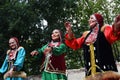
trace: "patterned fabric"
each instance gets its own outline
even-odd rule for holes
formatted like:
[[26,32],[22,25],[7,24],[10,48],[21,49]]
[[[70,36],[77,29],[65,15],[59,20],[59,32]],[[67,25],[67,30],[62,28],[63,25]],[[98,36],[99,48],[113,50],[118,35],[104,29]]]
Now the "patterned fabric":
[[9,58],[7,59],[12,60],[14,59],[15,60],[17,52],[17,49],[16,51],[12,50],[11,50],[8,55]]
[[[104,32],[98,32],[98,35],[96,40],[94,44],[93,43],[94,47],[93,50],[94,48],[95,63],[98,67],[96,67],[96,72],[107,71],[111,71],[109,70],[113,71],[117,71],[117,69],[113,55],[111,44],[107,41],[104,34],[102,33]],[[90,74],[93,72],[89,71],[88,71],[91,67],[92,63],[91,65],[90,51],[91,52],[89,47],[90,46],[85,44],[83,45],[84,55],[85,60],[86,72],[86,76],[92,75]]]
[[[13,66],[15,66],[18,72],[19,71],[23,68],[23,67],[25,56],[26,52],[25,54],[25,50],[22,46],[21,48],[19,48],[16,59],[15,60],[13,64]],[[8,53],[1,68],[0,69],[0,73],[5,73],[8,69],[10,67],[8,63],[9,56]],[[9,77],[4,80],[25,80],[22,78],[18,77],[16,78],[12,77],[12,78]],[[12,54],[12,53],[11,52],[11,54]]]
[[[94,43],[93,42],[94,47],[93,50],[94,48],[95,58],[95,62],[97,66],[98,64],[99,68],[95,69],[98,71],[96,72],[101,72],[102,70],[104,71],[108,71],[112,70],[113,71],[117,71],[117,69],[113,55],[111,44],[118,40],[120,40],[119,37],[120,36],[114,36],[113,30],[112,27],[108,26],[106,26],[104,30],[104,32],[102,32],[99,30],[97,37]],[[91,75],[91,72],[89,72],[90,66],[91,68],[90,50],[89,45],[86,45],[85,41],[86,41],[84,37],[85,36],[83,36],[79,38],[75,38],[71,40],[66,39],[65,41],[66,45],[73,49],[78,50],[76,49],[83,48],[84,54],[85,65],[86,71],[86,76]],[[65,36],[66,38],[68,37],[66,36]],[[94,42],[94,37],[93,40]],[[87,37],[89,37],[88,35]],[[89,33],[88,34],[89,36]]]
[[90,44],[95,42],[96,40],[99,29],[98,25],[97,27],[94,27],[92,31],[89,35],[85,41],[85,44]]
[[[65,57],[66,48],[68,47],[64,46],[66,45],[60,42],[51,42],[51,43],[44,45],[41,49],[40,47],[37,51],[39,52],[39,55],[36,57],[42,59],[41,61],[42,63],[41,67],[42,75],[42,80],[67,80],[66,73],[65,75],[66,70]],[[47,46],[53,47],[52,50],[52,54],[48,57],[44,55],[44,51],[46,47],[49,47]]]

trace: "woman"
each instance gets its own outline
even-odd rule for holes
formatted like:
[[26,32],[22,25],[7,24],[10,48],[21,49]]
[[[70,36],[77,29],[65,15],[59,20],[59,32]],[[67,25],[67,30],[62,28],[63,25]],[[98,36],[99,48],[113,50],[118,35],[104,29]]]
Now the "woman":
[[10,48],[7,52],[7,54],[3,64],[1,68],[0,69],[0,73],[6,73],[4,75],[4,79],[7,80],[24,80],[25,77],[26,79],[26,73],[22,71],[23,66],[25,57],[25,49],[21,46],[19,46],[19,42],[17,38],[15,37],[13,37],[9,39],[9,46]]
[[38,58],[42,59],[42,63],[41,61],[42,64],[40,69],[42,72],[42,80],[67,80],[66,73],[65,57],[66,47],[64,43],[62,43],[62,39],[60,30],[56,29],[54,30],[53,31],[51,37],[52,38],[51,42],[45,45],[44,46],[33,51],[31,53],[32,56],[37,55]]
[[75,38],[75,37],[72,31],[71,26],[69,22],[65,23],[65,25],[67,33],[65,36],[66,40],[65,41],[66,45],[75,50],[76,50],[83,47],[84,53],[85,67],[86,71],[85,69],[86,76],[93,75],[98,72],[109,71],[116,71],[116,72],[118,71],[116,66],[112,50],[111,43],[112,45],[115,41],[120,40],[120,25],[116,25],[120,22],[120,18],[118,19],[117,20],[118,16],[116,19],[117,19],[112,27],[108,25],[109,26],[103,26],[104,22],[103,24],[103,18],[101,14],[96,13],[92,15],[91,14],[89,21],[90,30],[89,31],[85,31],[81,37],[79,38]]

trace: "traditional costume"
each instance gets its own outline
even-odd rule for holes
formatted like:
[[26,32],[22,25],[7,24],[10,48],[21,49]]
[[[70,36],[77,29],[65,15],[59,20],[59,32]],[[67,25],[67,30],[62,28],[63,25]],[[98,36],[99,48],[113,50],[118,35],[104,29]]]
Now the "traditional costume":
[[[9,49],[7,52],[7,54],[3,64],[1,68],[0,69],[0,73],[6,73],[4,75],[4,79],[7,80],[24,80],[25,77],[26,79],[26,73],[23,71],[22,70],[24,62],[25,56],[25,49],[22,47],[18,45],[18,48],[15,50]],[[18,39],[14,37],[13,36],[13,40],[14,38],[17,43],[18,44],[19,44],[18,41]],[[10,73],[12,74],[10,76],[8,72],[12,69],[14,70]]]
[[120,40],[120,35],[116,36],[115,36],[113,31],[113,27],[109,26],[102,27],[103,25],[103,17],[99,14],[95,13],[94,16],[96,18],[97,22],[98,22],[96,26],[90,29],[90,31],[88,31],[84,32],[82,37],[78,38],[75,38],[73,34],[71,37],[73,38],[68,38],[70,37],[67,33],[65,36],[66,40],[65,41],[66,45],[67,45],[71,48],[75,50],[79,49],[79,48],[83,47],[84,53],[85,67],[86,71],[85,69],[86,76],[93,75],[97,73],[98,72],[110,71],[114,71],[116,72],[118,71],[116,66],[112,50],[111,44],[116,41],[119,40]]
[[[42,71],[42,80],[67,80],[66,73],[66,69],[65,58],[66,46],[63,42],[62,44],[61,38],[61,34],[59,34],[60,38],[56,40],[53,40],[49,43],[45,45],[41,48],[38,48],[36,51],[40,52],[39,53],[37,57],[38,58],[42,59],[41,63],[42,63],[40,67],[40,71]],[[52,51],[50,53],[46,54],[44,54],[44,50],[48,47],[51,47],[52,49]]]

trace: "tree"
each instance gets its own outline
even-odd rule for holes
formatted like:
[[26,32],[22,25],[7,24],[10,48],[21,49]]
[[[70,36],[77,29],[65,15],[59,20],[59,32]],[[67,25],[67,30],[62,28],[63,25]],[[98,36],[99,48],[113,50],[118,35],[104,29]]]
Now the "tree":
[[[63,39],[64,37],[65,32],[64,23],[66,21],[70,21],[72,24],[73,30],[76,35],[76,37],[80,37],[85,30],[88,30],[88,20],[90,15],[96,12],[103,14],[105,21],[105,23],[112,24],[114,18],[118,13],[119,15],[120,8],[119,4],[119,0],[116,0],[109,2],[106,0],[5,0],[0,2],[0,45],[1,49],[0,50],[3,54],[4,52],[3,57],[6,53],[7,48],[8,50],[8,41],[9,37],[14,36],[18,37],[20,41],[20,44],[25,47],[26,50],[25,69],[28,74],[28,75],[41,73],[38,71],[40,62],[35,60],[30,56],[30,52],[35,49],[40,47],[50,41],[50,35],[52,30],[56,28],[61,29],[62,32],[63,30]],[[75,68],[79,68],[84,66],[83,55],[82,51],[81,49],[76,51],[74,51],[68,48],[68,51],[66,57],[67,67],[68,69]],[[43,23],[44,19],[49,24],[45,25]],[[2,63],[4,59],[2,58]],[[118,50],[117,50],[118,52],[120,51]],[[75,57],[78,56],[77,58]]]

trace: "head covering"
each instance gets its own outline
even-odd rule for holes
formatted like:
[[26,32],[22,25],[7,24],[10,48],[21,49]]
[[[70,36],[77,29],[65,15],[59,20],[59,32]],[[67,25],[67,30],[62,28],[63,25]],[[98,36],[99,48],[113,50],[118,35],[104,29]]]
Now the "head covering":
[[12,37],[9,39],[14,39],[16,41],[18,48],[19,46],[19,42],[17,37]]
[[94,13],[96,14],[92,14],[95,16],[98,23],[100,27],[102,27],[104,22],[102,21],[104,20],[101,14],[97,13]]

